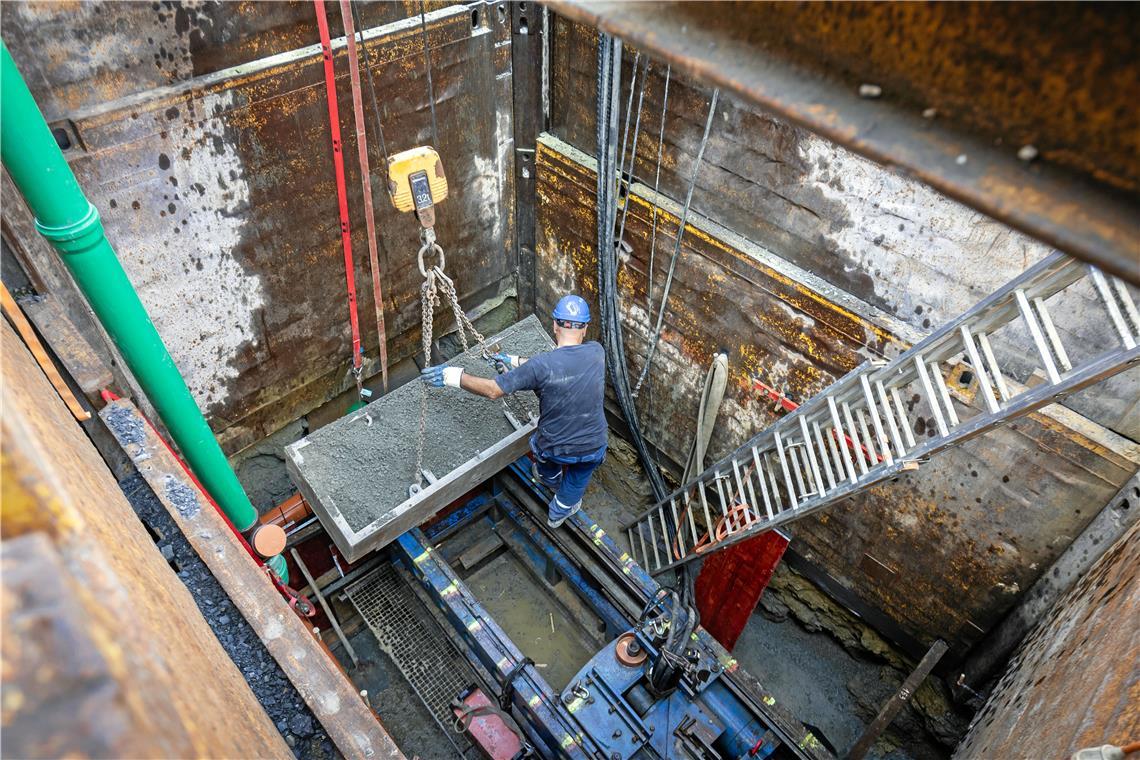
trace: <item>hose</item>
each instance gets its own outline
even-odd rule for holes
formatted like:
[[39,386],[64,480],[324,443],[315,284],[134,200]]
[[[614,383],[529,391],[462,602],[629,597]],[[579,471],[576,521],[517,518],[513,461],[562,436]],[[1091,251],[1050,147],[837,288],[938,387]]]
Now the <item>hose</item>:
[[715,355],[707,373],[698,409],[696,431],[682,479],[684,484],[704,470],[704,461],[714,428],[717,415],[727,386],[728,372],[728,355],[723,351]]

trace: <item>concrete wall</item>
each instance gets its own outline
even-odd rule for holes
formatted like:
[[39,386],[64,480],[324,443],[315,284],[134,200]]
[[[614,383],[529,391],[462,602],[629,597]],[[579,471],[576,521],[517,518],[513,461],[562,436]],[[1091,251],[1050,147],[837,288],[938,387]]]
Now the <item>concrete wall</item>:
[[[50,121],[68,132],[74,146],[66,153],[81,184],[103,216],[109,238],[195,396],[228,452],[238,452],[351,386],[348,311],[321,58],[312,3],[91,3],[74,7],[47,3],[3,4],[5,38]],[[513,186],[509,30],[496,14],[436,3],[427,6],[441,155],[454,193],[440,208],[437,229],[461,297],[470,305],[508,286],[513,273]],[[364,3],[361,9],[388,153],[433,142],[419,20],[407,4]],[[418,222],[391,209],[384,187],[384,158],[365,79],[364,89],[390,363],[413,354],[419,340]],[[330,5],[362,336],[369,375],[378,370],[378,350],[347,64],[337,2]],[[51,254],[26,240],[43,268]]]

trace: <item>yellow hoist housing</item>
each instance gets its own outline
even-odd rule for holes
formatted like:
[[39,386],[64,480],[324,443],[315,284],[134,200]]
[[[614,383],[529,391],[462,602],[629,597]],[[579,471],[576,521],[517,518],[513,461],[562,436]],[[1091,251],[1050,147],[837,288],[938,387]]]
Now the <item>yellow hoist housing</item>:
[[424,228],[434,226],[434,206],[447,197],[448,187],[441,160],[435,149],[429,146],[420,146],[393,155],[388,162],[388,176],[389,190],[395,208],[402,212],[415,211]]

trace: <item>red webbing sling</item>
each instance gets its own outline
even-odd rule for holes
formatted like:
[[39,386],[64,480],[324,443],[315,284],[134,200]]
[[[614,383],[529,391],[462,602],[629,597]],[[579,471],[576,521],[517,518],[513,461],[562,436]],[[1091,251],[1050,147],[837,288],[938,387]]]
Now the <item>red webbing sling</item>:
[[372,280],[383,388],[386,393],[388,389],[388,365],[382,291],[380,276],[366,132],[360,83],[359,65],[353,17],[350,0],[340,0],[340,7],[347,44],[358,154],[361,171],[364,206],[368,240],[370,269]]
[[362,365],[354,270],[343,159],[343,146],[341,137],[334,68],[324,0],[314,0],[324,64],[324,71],[338,200],[342,242],[344,256],[352,338],[352,348],[353,370],[358,390],[362,387]]

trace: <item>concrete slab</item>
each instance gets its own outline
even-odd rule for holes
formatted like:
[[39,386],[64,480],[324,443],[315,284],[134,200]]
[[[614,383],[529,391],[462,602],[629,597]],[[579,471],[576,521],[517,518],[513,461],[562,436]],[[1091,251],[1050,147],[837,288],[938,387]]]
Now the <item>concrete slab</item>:
[[[538,400],[530,391],[510,397],[510,408],[524,425],[517,430],[507,419],[502,401],[491,401],[451,388],[429,389],[424,468],[437,476],[437,481],[409,499],[408,486],[417,479],[414,475],[419,426],[421,384],[417,381],[401,387],[349,415],[318,430],[286,448],[286,466],[292,479],[310,504],[342,554],[353,562],[427,519],[526,451],[534,425],[527,417],[537,418]],[[498,344],[504,352],[527,356],[551,349],[555,345],[536,317],[530,316],[486,341],[490,345]],[[447,362],[473,374],[491,378],[495,372],[480,356],[479,345]]]

